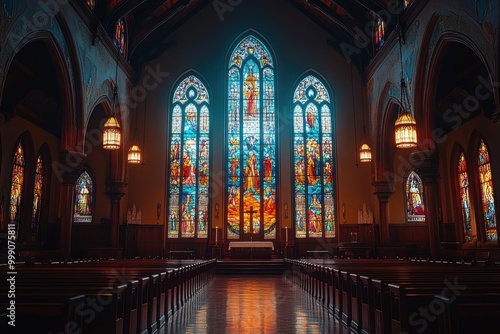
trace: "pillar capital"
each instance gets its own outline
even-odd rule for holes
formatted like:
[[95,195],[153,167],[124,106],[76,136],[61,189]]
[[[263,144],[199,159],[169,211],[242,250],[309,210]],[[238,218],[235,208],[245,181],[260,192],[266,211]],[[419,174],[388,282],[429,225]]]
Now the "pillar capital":
[[388,202],[389,197],[395,192],[394,188],[394,184],[392,180],[377,180],[372,182],[372,184],[374,188],[374,193],[377,197],[380,203],[381,202]]
[[106,183],[106,194],[111,201],[115,201],[119,202],[121,199],[125,194],[125,188],[127,187],[127,183],[122,181],[111,181]]
[[59,160],[52,162],[52,167],[57,177],[62,184],[73,185],[75,184],[77,179],[83,171],[86,155],[80,152],[72,151],[63,149],[59,151]]
[[438,161],[439,163],[438,155],[436,150],[428,150],[426,151],[416,151],[411,154],[411,160],[413,167],[420,177],[424,183],[436,183],[438,175]]

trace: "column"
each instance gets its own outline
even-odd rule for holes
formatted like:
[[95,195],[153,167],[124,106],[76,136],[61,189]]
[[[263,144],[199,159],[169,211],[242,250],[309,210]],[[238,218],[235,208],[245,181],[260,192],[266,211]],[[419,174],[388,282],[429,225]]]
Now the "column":
[[119,247],[119,237],[120,215],[120,205],[121,199],[125,194],[126,183],[122,181],[116,181],[112,182],[108,182],[106,185],[106,194],[110,201],[110,210],[111,232],[111,247]]
[[[375,189],[374,194],[377,196],[379,204],[379,217],[378,221],[379,225],[380,241],[381,246],[388,246],[390,241],[387,214],[389,197],[394,193],[394,186],[392,180],[378,180],[371,182]],[[374,232],[374,243],[376,237]]]
[[431,257],[437,257],[440,247],[440,231],[438,207],[438,191],[437,187],[438,165],[438,156],[436,151],[420,151],[411,154],[411,161],[414,169],[420,177],[424,186],[424,197],[426,220],[428,225],[429,235],[429,249]]
[[60,253],[63,258],[69,259],[71,255],[71,245],[73,218],[73,214],[75,191],[75,184],[77,179],[83,171],[83,164],[85,156],[81,153],[73,151],[62,150],[59,154],[59,161],[52,164],[54,171],[60,182],[59,191],[60,191],[59,198],[58,216],[60,220]]

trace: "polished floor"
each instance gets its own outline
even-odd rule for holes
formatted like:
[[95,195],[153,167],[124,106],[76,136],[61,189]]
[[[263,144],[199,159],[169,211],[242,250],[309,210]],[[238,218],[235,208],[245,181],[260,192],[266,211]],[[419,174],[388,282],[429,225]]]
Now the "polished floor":
[[241,276],[219,275],[196,296],[192,299],[180,310],[173,315],[161,332],[178,334],[185,333],[191,333],[195,334],[204,333],[252,334],[269,333],[321,333],[344,334],[350,333],[348,328],[338,322],[326,309],[298,287],[279,276]]

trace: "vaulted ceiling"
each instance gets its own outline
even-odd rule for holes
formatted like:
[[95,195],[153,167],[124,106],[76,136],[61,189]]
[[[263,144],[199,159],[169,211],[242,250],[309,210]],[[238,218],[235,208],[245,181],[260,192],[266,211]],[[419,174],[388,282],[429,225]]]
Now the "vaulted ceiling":
[[[185,22],[204,6],[221,6],[221,10],[239,4],[243,0],[162,0],[112,0],[107,2],[103,1],[96,1],[97,7],[94,11],[101,24],[109,35],[113,35],[115,25],[120,18],[125,18],[128,24],[128,58],[133,67],[137,68],[139,64],[161,53],[169,45],[160,42],[174,30]],[[374,48],[371,42],[371,36],[366,36],[366,31],[373,30],[373,21],[379,14],[390,15],[389,0],[287,0],[329,33],[331,37],[330,44],[340,52],[346,52],[342,48],[342,41],[346,45],[358,48],[353,56],[355,63],[362,72],[374,54]],[[383,17],[389,23],[386,27],[386,33],[393,29],[397,18]],[[356,43],[356,37],[361,37],[365,39]]]

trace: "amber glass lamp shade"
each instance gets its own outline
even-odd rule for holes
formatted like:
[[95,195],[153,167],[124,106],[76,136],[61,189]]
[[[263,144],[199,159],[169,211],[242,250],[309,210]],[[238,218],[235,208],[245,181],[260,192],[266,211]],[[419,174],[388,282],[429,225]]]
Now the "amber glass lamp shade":
[[128,152],[128,163],[137,164],[141,163],[141,153],[140,149],[137,144],[136,146],[135,144],[131,146]]
[[104,125],[103,134],[103,149],[114,150],[119,149],[121,144],[121,131],[119,123],[115,116],[110,116]]
[[371,162],[372,158],[371,148],[366,144],[363,144],[360,149],[359,155],[360,157],[360,162]]
[[401,148],[412,148],[417,146],[416,121],[410,113],[406,112],[402,112],[398,117],[395,123],[395,141],[396,147]]

